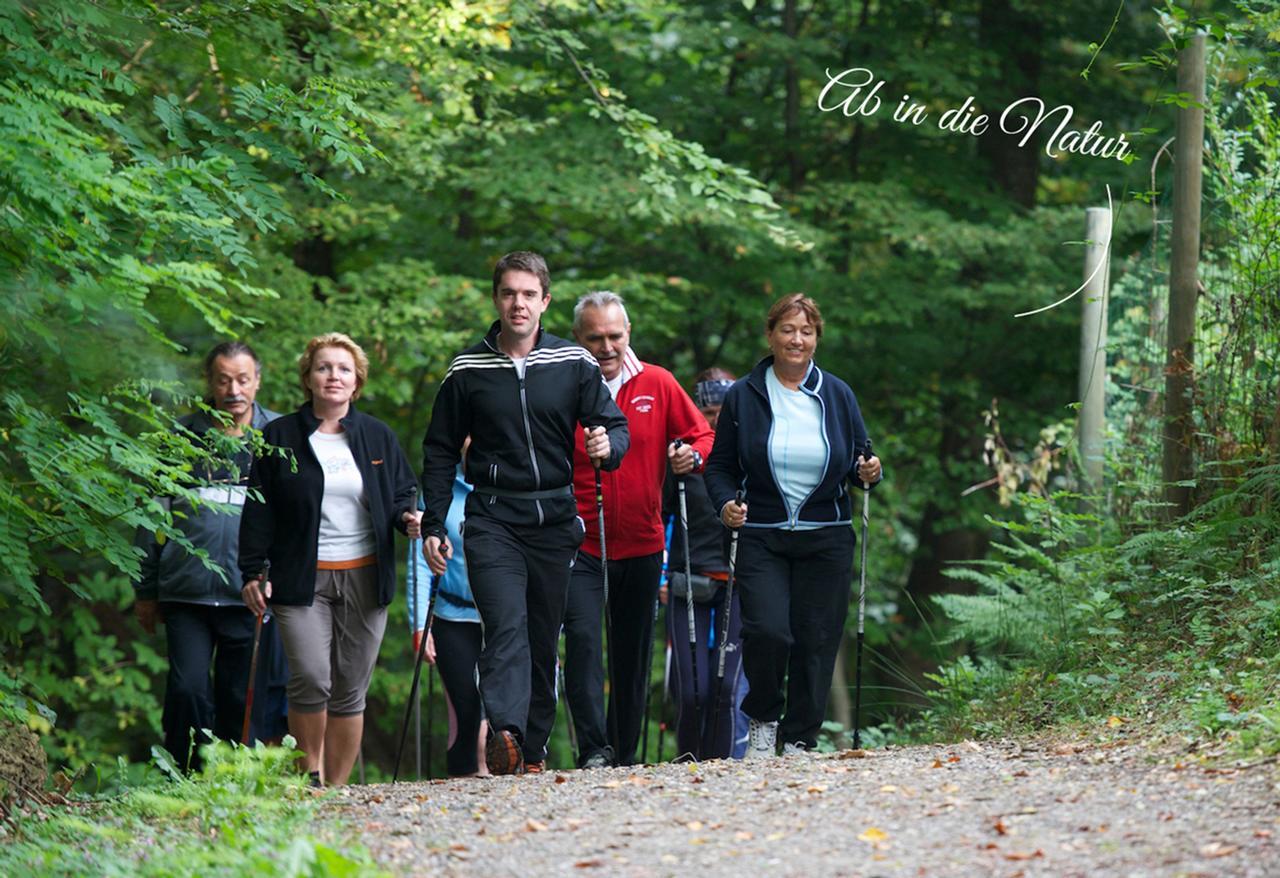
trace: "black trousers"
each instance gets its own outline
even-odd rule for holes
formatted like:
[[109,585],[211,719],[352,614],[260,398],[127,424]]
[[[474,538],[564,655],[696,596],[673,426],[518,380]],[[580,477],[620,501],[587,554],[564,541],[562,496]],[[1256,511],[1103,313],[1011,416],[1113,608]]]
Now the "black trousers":
[[[691,754],[699,759],[730,758],[735,743],[737,710],[736,695],[741,675],[741,611],[740,592],[736,581],[723,680],[718,680],[719,646],[724,637],[727,589],[722,584],[711,603],[694,603],[697,658],[697,679],[695,684],[688,631],[687,602],[672,595],[667,604],[667,630],[672,646],[671,690],[677,711],[676,738],[679,755]],[[715,699],[719,700],[718,715]]]
[[643,722],[645,693],[649,683],[648,652],[653,634],[653,609],[661,573],[661,553],[609,562],[611,640],[609,660],[614,681],[605,715],[602,622],[605,613],[601,559],[579,550],[571,578],[564,620],[566,696],[577,734],[580,765],[591,756],[609,749],[616,764],[633,765]]
[[[211,730],[216,738],[239,742],[242,730],[255,621],[254,615],[242,605],[217,606],[165,601],[161,605],[168,646],[169,666],[162,719],[165,746],[184,770],[198,770],[202,764],[195,746],[209,741],[202,730]],[[276,736],[282,706],[272,692],[272,668],[283,660],[274,621],[264,623],[250,736],[265,739]]]
[[486,516],[470,515],[463,524],[463,541],[471,587],[483,624],[484,645],[479,658],[480,690],[492,731],[511,730],[522,743],[524,757],[527,762],[543,761],[555,713],[557,648],[572,561],[585,532],[577,517],[558,524],[524,527],[509,525]]
[[431,624],[436,653],[436,665],[456,718],[456,736],[449,746],[446,755],[447,771],[450,776],[467,776],[477,772],[477,740],[483,713],[477,681],[477,665],[482,647],[482,627],[474,622],[455,622],[436,617]]
[[767,722],[780,720],[779,737],[782,743],[802,743],[813,748],[825,714],[828,693],[850,601],[854,538],[853,529],[846,525],[803,531],[742,528],[736,564],[742,602],[743,667],[750,687],[741,707],[750,718]]

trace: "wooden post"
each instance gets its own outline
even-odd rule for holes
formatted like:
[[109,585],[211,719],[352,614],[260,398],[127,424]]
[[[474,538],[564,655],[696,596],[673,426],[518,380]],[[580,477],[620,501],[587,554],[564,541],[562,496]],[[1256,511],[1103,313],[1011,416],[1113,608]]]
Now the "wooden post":
[[1194,378],[1194,332],[1198,288],[1197,271],[1200,242],[1200,222],[1204,136],[1205,66],[1205,35],[1199,33],[1189,38],[1179,57],[1177,89],[1195,103],[1177,111],[1170,273],[1170,286],[1166,350],[1162,476],[1170,519],[1190,512],[1192,493],[1188,483],[1194,476],[1192,391]]
[[1107,307],[1109,291],[1109,243],[1112,225],[1110,209],[1095,206],[1086,210],[1086,248],[1084,276],[1087,282],[1083,292],[1078,384],[1081,404],[1079,420],[1080,454],[1088,491],[1098,492],[1102,491],[1104,455],[1107,324]]

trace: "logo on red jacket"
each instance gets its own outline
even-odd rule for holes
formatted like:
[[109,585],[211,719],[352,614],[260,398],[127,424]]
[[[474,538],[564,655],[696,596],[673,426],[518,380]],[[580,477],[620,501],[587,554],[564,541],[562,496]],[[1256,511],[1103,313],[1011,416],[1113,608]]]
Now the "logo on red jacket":
[[640,395],[642,396],[633,397],[630,404],[639,412],[647,413],[651,411],[654,405],[655,397],[651,395]]

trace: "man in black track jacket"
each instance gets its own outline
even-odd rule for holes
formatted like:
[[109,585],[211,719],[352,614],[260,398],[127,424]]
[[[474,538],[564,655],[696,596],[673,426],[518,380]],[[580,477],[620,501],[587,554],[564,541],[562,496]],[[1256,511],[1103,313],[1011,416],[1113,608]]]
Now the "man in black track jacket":
[[491,729],[485,759],[494,775],[542,770],[550,728],[531,727],[529,716],[554,716],[557,644],[573,558],[584,534],[572,487],[575,425],[584,426],[588,455],[605,470],[616,469],[630,442],[626,419],[611,398],[596,361],[585,349],[541,330],[540,317],[550,301],[548,269],[541,255],[516,251],[500,259],[493,274],[493,301],[499,317],[483,340],[455,357],[438,392],[424,443],[424,556],[436,575],[443,573],[451,549],[444,527],[462,442],[469,434],[473,440],[466,461],[466,479],[476,488],[467,500],[463,534],[471,585],[482,620],[485,640],[479,663],[481,693]]

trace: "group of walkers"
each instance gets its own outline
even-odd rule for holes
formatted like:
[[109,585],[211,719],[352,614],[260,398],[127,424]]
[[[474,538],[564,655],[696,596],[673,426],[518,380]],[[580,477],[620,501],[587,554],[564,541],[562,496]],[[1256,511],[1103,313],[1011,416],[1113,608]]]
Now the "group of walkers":
[[[226,605],[226,587],[177,585],[194,568],[181,548],[150,545],[138,590],[140,620],[164,612],[171,662],[165,709],[166,746],[186,765],[194,729],[232,738],[253,685],[243,664],[245,632],[272,615],[287,661],[288,722],[314,783],[345,784],[359,751],[366,694],[395,588],[394,528],[422,543],[423,574],[408,599],[414,648],[439,667],[450,709],[450,775],[535,773],[543,770],[557,706],[560,636],[564,633],[564,689],[579,768],[635,763],[647,709],[654,626],[667,554],[667,614],[678,751],[688,759],[732,755],[740,691],[748,724],[746,756],[763,758],[815,747],[849,602],[854,538],[849,485],[869,490],[882,476],[851,389],[812,360],[824,326],[816,303],[799,293],[779,299],[765,319],[769,354],[740,382],[721,369],[699,375],[692,400],[668,370],[640,360],[630,348],[632,325],[622,298],[608,291],[588,293],[574,306],[573,342],[543,331],[540,318],[551,301],[549,272],[542,257],[522,250],[499,259],[492,276],[496,319],[482,340],[455,356],[439,388],[423,444],[421,498],[410,465],[388,426],[354,407],[368,376],[368,358],[350,337],[336,332],[311,339],[298,362],[303,405],[277,418],[253,402],[261,370],[251,350],[237,341],[218,347],[206,363],[212,405],[230,416],[223,424],[192,417],[183,426],[198,435],[257,427],[271,450],[222,474],[243,513],[234,527],[234,506],[203,507],[182,524],[193,545],[205,547],[199,521],[222,513],[210,554],[240,585],[241,608]],[[220,369],[240,368],[225,389]]]

